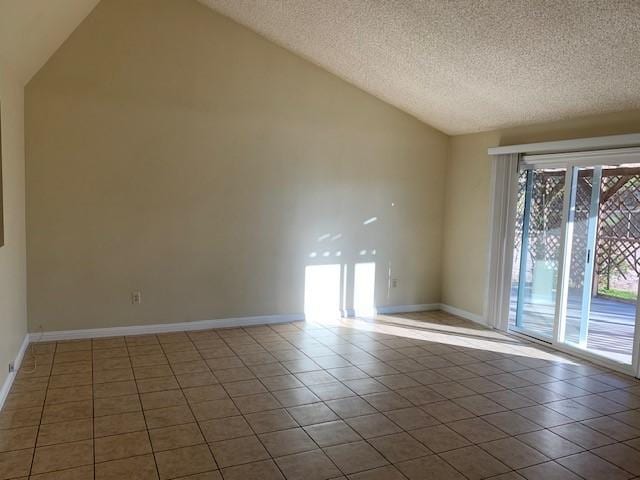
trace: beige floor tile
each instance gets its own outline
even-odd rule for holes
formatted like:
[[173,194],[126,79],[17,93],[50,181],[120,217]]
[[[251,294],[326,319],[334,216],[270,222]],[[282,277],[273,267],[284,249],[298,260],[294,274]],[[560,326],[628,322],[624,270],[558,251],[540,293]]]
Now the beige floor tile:
[[534,448],[550,458],[554,459],[570,455],[581,452],[583,448],[548,430],[541,430],[519,435],[518,434],[517,439]]
[[621,443],[604,446],[593,450],[591,452],[634,475],[640,475],[640,455],[637,451],[630,447]]
[[342,420],[335,421],[317,424],[305,427],[305,430],[320,447],[325,447],[347,443],[356,442],[363,439],[348,425]]
[[603,459],[589,452],[583,452],[556,460],[556,462],[587,480],[598,480],[602,479],[613,480],[621,480],[631,478],[633,475],[625,471]]
[[86,465],[94,464],[93,449],[93,443],[90,439],[78,442],[68,443],[36,448],[34,455],[31,473],[36,474],[71,468]]
[[472,413],[453,402],[449,400],[439,402],[431,403],[422,407],[424,411],[443,423],[447,423],[474,417]]
[[64,470],[34,475],[29,478],[32,480],[94,480],[94,465],[88,465]]
[[402,475],[396,467],[390,465],[388,466],[382,467],[367,471],[354,474],[349,476],[349,480],[404,480],[407,478],[403,475]]
[[193,413],[198,421],[204,421],[216,418],[221,418],[229,416],[239,415],[240,411],[236,407],[234,402],[229,397],[224,399],[205,402],[194,404],[190,406]]
[[419,441],[431,450],[438,453],[467,446],[471,443],[459,434],[445,425],[436,425],[411,431],[410,434]]
[[194,422],[195,420],[190,408],[183,404],[182,406],[168,407],[144,411],[144,415],[148,428],[153,429]]
[[282,375],[272,377],[262,378],[261,377],[261,381],[269,391],[273,391],[289,389],[301,387],[304,385],[296,377],[291,374],[286,373]]
[[159,364],[161,365],[137,366],[133,367],[134,378],[137,380],[161,377],[173,376],[173,372],[168,364]]
[[134,413],[129,413],[100,417],[94,418],[94,434],[96,438],[107,436],[146,430],[145,418],[141,412],[132,412]]
[[89,440],[93,438],[93,421],[90,417],[85,419],[41,425],[38,433],[37,446],[39,447],[85,440]]
[[199,373],[204,373],[209,374],[209,377],[212,381],[208,383],[201,383],[202,385],[214,383],[218,383],[216,379],[212,375],[210,370],[206,363],[203,359],[196,359],[198,360],[187,361],[171,362],[171,367],[173,371],[176,376],[189,375]]
[[513,469],[518,469],[523,468],[548,461],[550,459],[538,451],[514,438],[508,438],[481,444],[479,446],[505,464]]
[[533,422],[513,412],[501,412],[483,416],[483,419],[506,433],[510,435],[516,435],[541,430],[541,427]]
[[291,407],[319,402],[320,398],[316,395],[307,387],[299,387],[297,388],[274,391],[272,392],[274,396],[284,407]]
[[155,461],[153,455],[143,455],[145,456],[134,457],[102,463],[95,464],[95,480],[120,480],[124,479],[133,480],[158,480],[158,475]]
[[348,474],[356,473],[361,471],[368,470],[387,465],[388,462],[372,447],[367,442],[356,442],[325,448],[324,450],[326,454],[339,468],[343,473]]
[[214,374],[218,381],[222,383],[226,383],[244,380],[247,380],[255,378],[255,376],[247,367],[241,366],[242,367],[231,368],[227,368],[222,370],[218,370],[214,369]]
[[612,438],[602,434],[580,423],[572,423],[549,429],[554,433],[586,449],[592,449],[616,442]]
[[138,393],[136,384],[132,379],[127,381],[96,384],[93,387],[93,393],[95,398],[105,398],[122,396],[133,395]]
[[583,421],[582,424],[590,428],[610,437],[618,441],[623,441],[635,438],[640,437],[640,430],[630,426],[615,419],[608,416]]
[[366,439],[396,433],[401,431],[400,427],[399,427],[385,416],[379,413],[357,417],[353,417],[345,420],[359,435]]
[[0,430],[0,453],[15,450],[22,450],[32,448],[35,446],[36,440],[38,433],[38,426],[32,426],[30,427],[23,427],[7,430]]
[[125,381],[133,380],[134,378],[133,370],[129,367],[125,368],[121,368],[105,370],[94,370],[93,375],[93,383],[97,384],[101,383],[105,383]]
[[93,367],[95,371],[111,370],[124,369],[131,369],[131,360],[127,357],[113,357],[115,358],[101,359],[93,359]]
[[433,453],[422,444],[405,432],[401,432],[396,434],[369,439],[369,443],[375,448],[390,462],[397,463],[428,455]]
[[190,424],[179,425],[150,430],[149,434],[154,452],[196,445],[206,442],[197,424],[195,423],[188,423]]
[[171,479],[215,470],[217,467],[209,448],[205,445],[198,445],[161,452],[156,453],[155,456],[161,480],[166,479]]
[[256,436],[251,436],[238,438],[212,443],[210,445],[216,461],[220,468],[226,467],[268,459],[269,455]]
[[180,406],[186,406],[186,400],[181,390],[170,390],[166,391],[144,393],[139,396],[142,403],[142,406],[145,411],[155,409]]
[[253,365],[249,367],[252,373],[257,377],[262,379],[270,377],[280,376],[288,374],[288,370],[283,366],[279,363],[268,363],[270,364],[257,365]]
[[219,382],[214,375],[207,369],[207,371],[193,373],[177,374],[177,380],[182,388],[186,388],[216,384]]
[[243,395],[247,395],[263,393],[267,392],[267,390],[262,384],[259,380],[243,380],[245,381],[232,382],[223,384],[223,386],[226,391],[231,397],[235,397]]
[[93,359],[96,360],[102,359],[124,357],[128,357],[129,354],[126,347],[118,347],[114,348],[95,350],[93,352]]
[[253,435],[253,431],[243,416],[233,416],[210,420],[200,423],[203,432],[205,437],[208,442],[215,442],[251,435]]
[[133,355],[131,358],[131,363],[134,368],[139,367],[147,367],[157,365],[168,365],[168,361],[163,353],[157,348],[153,348],[149,354]]
[[555,462],[548,462],[520,470],[519,473],[527,480],[580,480],[580,478],[569,470]]
[[138,412],[142,410],[139,395],[126,395],[128,396],[94,399],[94,413],[95,417],[108,416],[126,413]]
[[216,384],[214,385],[210,385],[187,388],[183,390],[186,398],[190,404],[194,404],[208,401],[219,400],[229,397],[222,385]]
[[0,480],[11,479],[21,477],[25,477],[29,474],[34,450],[32,449],[26,449],[24,450],[20,450],[2,453],[0,453]]
[[399,426],[405,430],[412,430],[429,426],[435,425],[439,423],[436,419],[428,414],[423,410],[417,407],[412,407],[408,408],[400,409],[385,412],[386,416]]
[[[627,478],[640,472],[640,382],[579,361],[562,364],[531,356],[532,345],[510,340],[509,353],[467,347],[458,342],[440,343],[451,327],[486,331],[442,312],[406,314],[408,321],[419,321],[441,330],[437,337],[425,330],[415,339],[380,332],[372,321],[368,331],[295,322],[290,324],[71,342],[40,344],[31,346],[24,365],[38,356],[38,370],[21,369],[0,418],[0,452],[9,446],[17,451],[0,453],[0,473],[11,469],[11,480],[27,475],[44,401],[44,416],[37,445],[37,468],[57,469],[32,476],[41,480],[84,480],[92,477],[94,457],[97,480],[158,478],[156,459],[164,478],[207,480],[235,479],[368,480],[407,478],[473,479],[491,475],[494,480],[577,480],[567,466],[587,478]],[[72,446],[86,441],[91,464],[69,468],[84,454]],[[344,469],[342,473],[318,444]]]
[[285,409],[277,409],[249,414],[245,415],[245,418],[256,433],[263,433],[287,429],[297,427],[297,423]]
[[446,462],[436,455],[431,455],[408,461],[399,463],[396,467],[410,480],[425,480],[429,479],[456,480],[464,480],[465,477],[458,472]]
[[233,400],[236,406],[244,415],[263,411],[277,409],[281,408],[282,406],[272,394],[268,393],[259,394],[237,397]]
[[466,397],[458,398],[453,401],[459,405],[478,416],[487,415],[507,410],[503,406],[482,395],[473,395]]
[[307,434],[302,428],[294,428],[292,429],[260,434],[259,439],[272,457],[288,455],[316,449],[317,445]]
[[337,415],[323,403],[316,403],[312,404],[293,407],[287,409],[292,416],[300,425],[304,426],[331,421],[338,420]]
[[429,404],[445,400],[444,397],[426,386],[420,386],[416,387],[413,387],[397,390],[397,393],[414,405],[426,407]]
[[51,405],[57,403],[76,402],[82,400],[89,400],[93,398],[93,390],[91,385],[81,385],[77,387],[57,388],[50,388],[47,392],[47,405]]
[[510,468],[478,447],[474,446],[471,446],[442,453],[440,456],[451,465],[466,476],[470,480],[477,480],[508,472]]
[[223,472],[225,480],[285,480],[281,472],[272,460],[267,460],[265,461],[257,462],[231,467],[225,468]]
[[42,391],[24,391],[26,392],[12,393],[8,394],[3,407],[4,411],[27,408],[42,407],[44,404],[46,392]]
[[346,397],[348,398],[339,399],[326,402],[327,406],[343,419],[353,417],[376,413],[376,409],[371,406],[368,402],[359,397]]
[[316,450],[277,458],[276,457],[275,461],[288,480],[323,480],[332,479],[338,477],[341,473],[333,462],[320,450]]
[[372,378],[363,378],[361,379],[348,380],[342,381],[346,386],[357,394],[360,395],[364,395],[374,393],[387,391],[389,389],[381,383],[376,380]]
[[475,418],[467,419],[447,424],[450,428],[466,438],[473,443],[478,443],[496,440],[508,436],[503,432],[482,419],[478,417]]
[[572,419],[553,410],[541,405],[536,405],[538,406],[527,407],[515,410],[515,412],[532,421],[542,427],[549,428],[555,427],[573,422]]
[[151,452],[151,446],[149,440],[149,436],[146,431],[142,431],[100,438],[95,439],[95,462],[103,462],[130,457],[143,455]]
[[50,405],[45,406],[42,417],[42,424],[55,423],[90,418],[93,416],[93,404],[92,400],[83,400],[81,401]]
[[171,376],[166,377],[158,377],[143,379],[136,380],[137,389],[141,394],[145,393],[166,391],[169,390],[178,390],[180,387],[175,377]]
[[207,365],[214,371],[214,373],[218,370],[225,370],[235,368],[240,368],[245,367],[243,363],[238,357],[231,355],[233,356],[224,356],[216,358],[211,358],[206,361]]

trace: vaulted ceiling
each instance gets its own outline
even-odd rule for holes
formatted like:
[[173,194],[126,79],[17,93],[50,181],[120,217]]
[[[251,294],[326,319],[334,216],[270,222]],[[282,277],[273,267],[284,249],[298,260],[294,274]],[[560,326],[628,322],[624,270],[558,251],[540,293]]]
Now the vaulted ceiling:
[[640,1],[636,0],[200,0],[201,2],[422,120],[450,134],[458,134],[607,112],[640,108]]
[[0,0],[0,59],[6,64],[10,65],[14,72],[23,83],[27,83],[30,79],[46,62],[97,4],[100,0]]
[[[459,134],[602,113],[640,109],[640,0],[198,0],[204,4],[244,25],[365,90],[449,134]],[[99,0],[0,0],[0,58],[17,70],[25,84],[97,4]]]

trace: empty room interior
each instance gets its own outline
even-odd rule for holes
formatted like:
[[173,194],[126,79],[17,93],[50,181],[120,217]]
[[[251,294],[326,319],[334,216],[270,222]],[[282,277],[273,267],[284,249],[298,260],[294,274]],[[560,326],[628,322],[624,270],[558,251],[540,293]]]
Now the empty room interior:
[[640,0],[0,0],[0,480],[480,480],[614,480],[640,478]]

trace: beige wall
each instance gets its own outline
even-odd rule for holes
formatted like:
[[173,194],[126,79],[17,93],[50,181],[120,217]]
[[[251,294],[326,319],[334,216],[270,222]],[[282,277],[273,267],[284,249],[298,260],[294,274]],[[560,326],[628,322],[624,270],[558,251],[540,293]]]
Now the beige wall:
[[[348,263],[376,261],[376,304],[399,305],[439,302],[445,166],[448,137],[193,1],[155,0],[103,0],[26,87],[27,196],[29,323],[31,331],[104,327],[302,312],[305,268],[309,263]],[[142,291],[142,305],[131,306],[130,292]],[[399,286],[387,289],[389,265]],[[340,240],[318,242],[319,236],[342,234]],[[365,227],[363,221],[376,215],[377,221]],[[318,251],[320,260],[308,257]],[[328,250],[331,260],[321,256]]]
[[442,302],[476,315],[483,315],[486,285],[488,255],[491,175],[490,158],[487,154],[487,149],[492,146],[517,144],[640,132],[640,111],[587,117],[574,120],[549,123],[476,134],[451,137],[450,154],[447,170],[447,180],[444,237]]
[[2,153],[2,174],[4,213],[5,245],[0,248],[0,388],[5,380],[9,362],[15,359],[27,331],[26,296],[25,205],[23,92],[22,84],[18,81],[16,73],[0,57],[0,94]]

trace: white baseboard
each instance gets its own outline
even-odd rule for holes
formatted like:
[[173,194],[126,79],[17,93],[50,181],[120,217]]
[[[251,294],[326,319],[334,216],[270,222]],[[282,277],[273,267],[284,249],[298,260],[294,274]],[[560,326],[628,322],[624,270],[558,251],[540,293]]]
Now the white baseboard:
[[287,314],[285,315],[271,315],[220,319],[186,322],[162,324],[128,326],[120,327],[89,329],[45,332],[30,334],[30,341],[34,342],[45,341],[54,341],[80,339],[149,334],[164,333],[180,331],[193,331],[217,328],[242,327],[259,325],[284,323],[304,320],[304,314]]
[[[199,321],[145,325],[139,325],[118,327],[45,332],[28,334],[21,350],[23,356],[29,342],[40,342],[135,335],[163,333],[182,331],[193,331],[220,328],[243,327],[267,324],[274,324],[305,320],[304,314],[285,314],[283,315],[271,315],[217,319]],[[394,306],[381,306],[377,308],[377,314],[387,314],[410,313],[415,312],[441,310],[481,324],[486,325],[485,321],[482,317],[448,305],[435,303],[431,304],[400,305]],[[355,313],[352,309],[348,309],[342,313],[352,317]]]
[[24,338],[19,350],[14,360],[14,371],[8,374],[0,390],[0,411],[2,409],[10,391],[14,381],[16,374],[20,367],[27,349],[30,342],[28,333]]
[[387,306],[383,306],[377,307],[377,314],[389,314],[408,313],[426,311],[432,311],[440,309],[440,304],[423,304],[407,305]]
[[484,326],[489,326],[486,320],[483,316],[472,313],[446,304],[440,304],[439,308],[443,311],[471,321],[480,324]]

